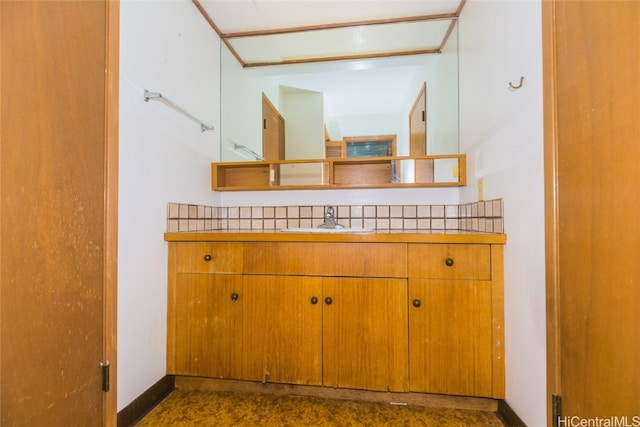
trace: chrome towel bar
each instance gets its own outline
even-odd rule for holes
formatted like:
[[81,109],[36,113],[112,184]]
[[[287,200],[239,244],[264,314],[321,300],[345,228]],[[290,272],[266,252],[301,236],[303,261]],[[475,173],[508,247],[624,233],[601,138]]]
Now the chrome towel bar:
[[156,99],[162,101],[167,105],[191,119],[196,122],[200,124],[201,132],[209,131],[214,129],[214,127],[207,124],[182,108],[178,105],[171,101],[165,96],[164,96],[159,92],[151,92],[146,89],[144,91],[144,99],[146,103],[151,99]]
[[236,151],[241,150],[247,152],[254,157],[255,157],[255,159],[260,161],[264,160],[264,157],[254,151],[246,146],[240,144],[234,143],[233,148]]

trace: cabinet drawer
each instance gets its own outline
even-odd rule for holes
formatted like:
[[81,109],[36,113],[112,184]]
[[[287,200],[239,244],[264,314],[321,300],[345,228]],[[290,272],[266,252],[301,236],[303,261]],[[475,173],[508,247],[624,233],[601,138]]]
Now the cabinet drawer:
[[490,245],[452,244],[409,244],[408,251],[408,277],[419,278],[491,280],[491,264]]
[[407,258],[406,243],[339,243],[319,242],[315,243],[297,242],[252,242],[245,244],[244,259],[244,274],[276,274],[297,275],[376,277],[407,277]]
[[181,273],[242,273],[242,243],[232,242],[182,242],[180,243],[170,243],[170,251],[174,251],[173,255],[175,260],[176,272]]

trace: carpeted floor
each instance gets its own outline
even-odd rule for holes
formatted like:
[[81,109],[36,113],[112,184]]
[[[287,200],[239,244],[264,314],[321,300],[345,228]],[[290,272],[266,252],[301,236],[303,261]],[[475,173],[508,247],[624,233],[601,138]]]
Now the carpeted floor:
[[185,389],[176,389],[166,399],[139,422],[136,426],[276,426],[280,427],[295,426],[365,426],[369,427],[380,426],[477,427],[483,426],[504,427],[495,414],[481,411],[446,409],[440,409],[418,406],[397,406],[383,403],[359,402],[311,397],[285,396]]

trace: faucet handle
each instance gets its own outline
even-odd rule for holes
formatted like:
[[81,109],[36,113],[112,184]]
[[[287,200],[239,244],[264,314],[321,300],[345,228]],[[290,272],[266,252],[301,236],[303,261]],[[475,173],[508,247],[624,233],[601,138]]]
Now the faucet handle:
[[334,210],[333,206],[327,206],[326,215],[331,216],[335,215],[334,214]]

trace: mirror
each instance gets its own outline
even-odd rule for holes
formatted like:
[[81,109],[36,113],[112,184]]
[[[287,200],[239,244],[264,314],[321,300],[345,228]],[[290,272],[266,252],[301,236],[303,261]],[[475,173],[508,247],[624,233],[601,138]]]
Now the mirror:
[[375,139],[381,136],[394,136],[395,156],[410,156],[409,114],[422,88],[426,86],[426,151],[421,155],[458,154],[458,40],[456,24],[440,54],[408,55],[366,59],[317,62],[243,68],[223,43],[221,51],[221,162],[261,160],[264,156],[263,147],[263,99],[273,107],[284,122],[284,159],[325,159],[328,142]]

